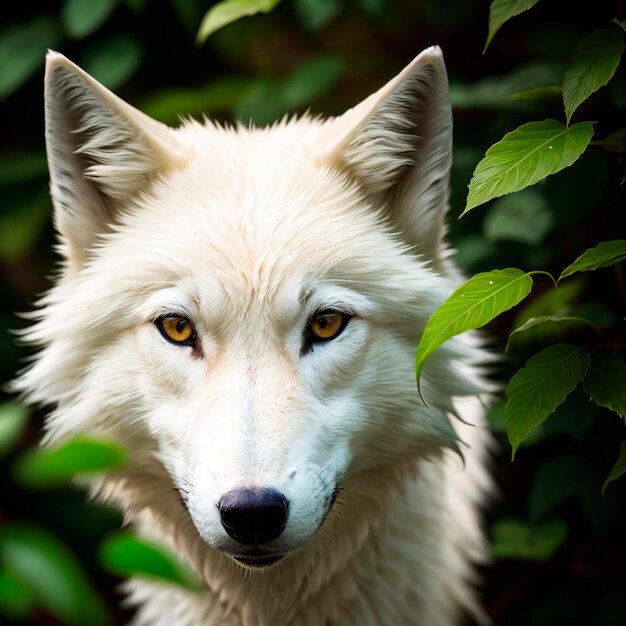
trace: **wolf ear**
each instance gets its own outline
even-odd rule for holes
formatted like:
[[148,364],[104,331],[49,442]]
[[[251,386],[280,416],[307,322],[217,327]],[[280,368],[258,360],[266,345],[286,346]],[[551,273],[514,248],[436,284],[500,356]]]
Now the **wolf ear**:
[[120,99],[59,53],[49,52],[46,60],[45,97],[46,142],[51,184],[51,193],[55,209],[55,225],[63,240],[65,254],[78,268],[84,263],[99,234],[106,233],[116,221],[116,215],[135,194],[146,188],[152,179],[160,173],[182,166],[186,160],[184,150],[176,144],[170,129],[146,116]]
[[341,168],[353,175],[367,194],[375,198],[377,205],[384,207],[393,223],[403,234],[408,243],[438,268],[441,264],[444,216],[447,209],[452,140],[452,119],[446,70],[441,51],[437,46],[425,50],[397,76],[379,90],[341,116],[327,123],[314,148],[307,151],[317,163]]

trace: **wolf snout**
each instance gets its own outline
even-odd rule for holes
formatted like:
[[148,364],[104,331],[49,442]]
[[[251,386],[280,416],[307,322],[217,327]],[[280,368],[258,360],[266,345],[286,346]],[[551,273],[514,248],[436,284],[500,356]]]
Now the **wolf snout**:
[[227,534],[238,543],[255,547],[271,542],[279,536],[285,528],[287,522],[289,503],[283,494],[274,489],[264,488],[253,490],[245,488],[241,488],[229,492],[222,497],[218,504],[221,523]]

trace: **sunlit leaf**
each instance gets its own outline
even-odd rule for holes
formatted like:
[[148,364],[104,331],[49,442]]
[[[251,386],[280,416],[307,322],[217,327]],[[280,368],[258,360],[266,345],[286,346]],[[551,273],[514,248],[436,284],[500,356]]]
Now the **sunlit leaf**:
[[536,526],[520,520],[512,519],[502,519],[495,523],[492,529],[492,554],[497,558],[503,558],[540,561],[548,560],[564,542],[568,533],[567,523],[559,519],[550,520]]
[[483,224],[484,234],[489,241],[514,241],[530,245],[538,245],[550,230],[552,225],[552,216],[547,202],[543,196],[533,188],[523,190],[518,193],[501,198],[495,202],[486,215]]
[[618,459],[609,474],[603,485],[602,490],[602,494],[604,494],[609,483],[617,479],[626,473],[626,440],[624,440],[620,447]]
[[582,383],[585,390],[596,404],[609,408],[619,414],[622,418],[626,420],[626,365],[616,350],[602,349],[592,352],[590,366]]
[[86,50],[84,57],[84,69],[96,79],[110,89],[114,89],[121,85],[133,75],[141,63],[143,52],[139,40],[131,34],[116,34],[100,41]]
[[268,13],[282,0],[223,0],[210,8],[205,15],[201,23],[197,36],[197,42],[201,44],[213,33],[227,25],[243,17],[254,15],[258,13]]
[[533,7],[539,0],[493,0],[490,7],[488,35],[483,52],[484,53],[497,32],[503,24],[513,17]]
[[475,207],[494,198],[523,189],[567,167],[577,160],[587,147],[593,134],[593,123],[583,122],[567,127],[555,120],[545,120],[525,124],[505,135],[503,139],[487,150],[485,157],[477,166],[469,186],[469,192],[465,209],[463,215]]
[[565,71],[563,85],[563,100],[568,124],[574,112],[581,103],[597,90],[608,83],[618,66],[625,46],[622,35],[613,29],[596,29],[580,41]]
[[514,458],[517,448],[530,432],[546,419],[576,386],[586,373],[589,363],[589,357],[583,348],[561,343],[545,349],[529,359],[527,365],[519,370],[511,379],[507,387],[505,411],[508,437],[512,447],[512,458]]
[[57,47],[60,39],[60,33],[56,23],[50,16],[39,16],[24,24],[13,25],[3,31],[0,35],[0,99],[4,98],[20,87],[38,68],[43,66],[47,49],[53,49]]
[[79,436],[51,449],[36,449],[31,451],[18,460],[15,470],[17,477],[21,483],[35,487],[53,486],[66,483],[77,475],[86,476],[97,474],[122,467],[126,461],[126,451],[117,444],[104,440]]
[[0,405],[0,457],[4,456],[19,440],[28,422],[28,412],[24,406],[14,402],[7,402]]
[[199,582],[194,574],[170,549],[159,543],[142,538],[126,532],[122,532],[111,536],[100,546],[100,563],[107,569],[119,575],[128,576],[140,576],[172,583],[187,589],[194,590],[199,589]]
[[560,276],[559,280],[577,272],[582,272],[610,266],[622,261],[626,260],[626,240],[614,240],[602,242],[594,247],[587,250],[563,271]]
[[532,277],[515,267],[478,274],[473,277],[455,291],[433,314],[429,320],[419,343],[415,359],[415,367],[418,386],[423,365],[428,356],[450,338],[463,332],[481,327],[503,312],[514,306],[526,297],[532,287]]
[[74,556],[59,540],[44,529],[24,524],[20,525],[6,526],[0,530],[0,559],[10,573],[32,592],[38,603],[54,616],[69,626],[105,626],[111,622],[106,607],[90,583],[86,574]]

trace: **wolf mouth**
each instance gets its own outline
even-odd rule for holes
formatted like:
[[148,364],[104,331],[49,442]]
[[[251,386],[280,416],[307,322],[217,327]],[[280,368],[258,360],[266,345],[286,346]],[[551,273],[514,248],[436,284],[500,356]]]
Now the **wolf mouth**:
[[260,569],[272,566],[282,560],[287,554],[248,554],[246,555],[231,555],[231,557],[239,563],[247,567]]

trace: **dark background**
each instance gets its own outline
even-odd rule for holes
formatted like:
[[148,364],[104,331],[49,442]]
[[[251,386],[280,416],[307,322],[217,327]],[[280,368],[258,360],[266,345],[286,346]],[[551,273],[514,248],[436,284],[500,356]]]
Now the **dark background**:
[[[444,50],[451,86],[456,131],[449,233],[467,274],[507,267],[548,270],[557,275],[588,247],[626,234],[623,156],[592,145],[573,166],[526,191],[479,207],[461,220],[469,179],[487,148],[524,122],[553,118],[564,121],[561,97],[516,100],[510,96],[531,88],[561,85],[564,67],[580,38],[595,28],[605,28],[613,17],[626,19],[624,2],[560,3],[546,0],[504,25],[483,56],[490,3],[476,0],[284,0],[272,13],[243,19],[214,34],[202,47],[195,45],[196,30],[210,2],[176,0],[158,2],[95,0],[80,18],[80,2],[24,2],[3,5],[0,37],[0,382],[8,382],[27,355],[8,331],[25,325],[14,313],[31,310],[36,297],[46,289],[55,262],[43,138],[43,57],[48,46],[65,54],[134,105],[168,124],[177,125],[178,114],[268,123],[288,112],[340,113],[377,89],[427,46],[438,43]],[[487,512],[487,526],[494,539],[494,564],[482,572],[485,605],[496,623],[503,625],[599,624],[609,626],[626,624],[624,548],[625,480],[612,482],[603,498],[600,491],[624,437],[624,424],[615,414],[591,404],[585,394],[575,391],[533,435],[511,464],[501,401],[489,414],[502,449],[493,463],[500,494]],[[121,523],[118,514],[104,507],[85,504],[81,495],[72,489],[31,489],[13,477],[14,462],[39,439],[41,416],[37,411],[1,459],[0,528],[34,524],[51,532],[77,557],[85,576],[111,609],[111,622],[121,624],[130,616],[117,608],[116,577],[104,571],[96,557],[102,537]],[[558,291],[539,277],[530,299],[489,326],[494,350],[503,351],[507,332],[534,314],[584,314],[608,332],[615,330],[625,315],[626,289],[623,269],[618,266],[570,278]],[[596,138],[625,126],[626,73],[622,64],[609,84],[580,106],[572,121],[596,120]],[[2,577],[7,568],[0,548],[0,623],[63,624],[37,601],[13,609]],[[542,343],[528,338],[514,344],[495,376],[505,381]]]

